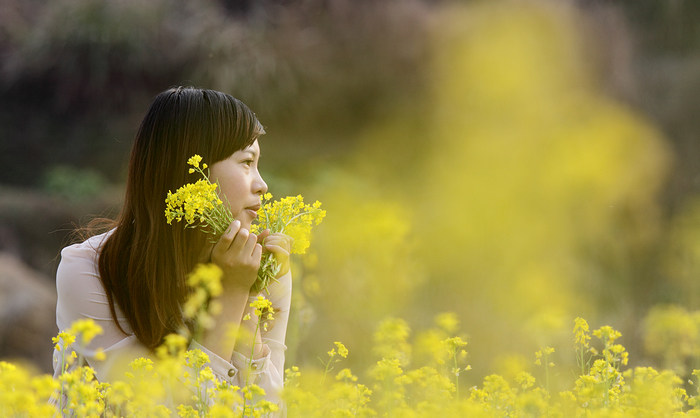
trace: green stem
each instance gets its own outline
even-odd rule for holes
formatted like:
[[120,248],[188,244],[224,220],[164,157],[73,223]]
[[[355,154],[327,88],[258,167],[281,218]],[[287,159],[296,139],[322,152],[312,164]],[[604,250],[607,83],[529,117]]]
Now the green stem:
[[547,397],[549,403],[550,393],[549,370],[549,368],[548,353],[545,350],[545,356],[544,354],[545,362],[546,385]]
[[289,219],[281,229],[279,232],[284,232],[284,229],[295,219],[303,215],[308,214],[309,214],[318,210],[320,209],[316,209],[313,211],[309,211],[301,212],[298,214]]
[[258,275],[252,289],[256,292],[266,291],[269,295],[267,288],[273,281],[277,281],[275,276],[279,271],[276,259],[272,253],[265,253],[262,258],[261,262],[261,266],[258,271]]
[[105,418],[107,417],[108,406],[108,402],[106,393],[106,389],[102,388],[104,389],[101,390],[102,394],[104,408],[103,409],[102,417]]
[[456,396],[458,402],[460,400],[459,379],[459,371],[457,367],[458,366],[457,357],[457,353],[456,349],[453,353],[454,367],[456,372],[455,373],[455,378]]
[[[203,391],[201,386],[202,385],[198,385],[198,393],[199,413],[201,417],[203,417],[207,416],[207,410],[206,412],[207,405],[205,397],[206,395],[206,389]],[[197,377],[199,380],[200,376],[201,369],[199,366],[196,370],[197,373]],[[203,392],[204,392],[204,397],[202,393]]]
[[390,417],[392,416],[393,408],[393,402],[391,394],[392,393],[393,385],[391,381],[389,381],[386,384],[388,388],[385,393],[385,396],[387,400],[387,416]]
[[[324,384],[327,373],[331,370],[330,366],[335,355],[333,355],[333,357],[332,355],[326,364],[325,362],[325,368],[323,378],[322,376],[321,387]],[[323,361],[322,364],[324,364]]]
[[[66,373],[67,371],[67,365],[65,359],[65,352],[66,348],[65,345],[64,345],[60,351],[61,353],[61,367],[62,375]],[[61,388],[59,402],[59,406],[61,413],[63,413],[64,407],[64,397],[65,383],[61,381]],[[65,344],[64,342],[62,343]]]
[[[260,327],[261,316],[257,316],[258,319],[252,341],[251,353],[247,363],[247,367],[248,369],[246,374],[245,385],[243,386],[247,387],[248,385],[250,375],[252,371],[252,363],[255,350],[256,342],[257,335]],[[243,414],[245,417],[245,412],[247,408],[247,400],[244,395]],[[251,411],[253,407],[251,398]]]
[[609,345],[608,338],[604,338],[604,349],[603,354],[605,363],[604,368],[605,395],[605,407],[609,406],[609,393],[610,389],[609,374],[609,369],[611,366],[610,362],[610,358]]

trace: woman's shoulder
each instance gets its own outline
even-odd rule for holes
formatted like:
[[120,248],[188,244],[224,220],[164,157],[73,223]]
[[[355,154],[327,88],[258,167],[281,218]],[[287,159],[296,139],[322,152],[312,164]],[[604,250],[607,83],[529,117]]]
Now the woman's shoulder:
[[[93,345],[102,347],[106,350],[111,348],[124,339],[124,335],[117,327],[113,321],[108,298],[100,278],[98,261],[100,253],[106,239],[110,236],[111,232],[94,236],[80,243],[71,245],[63,249],[61,253],[61,258],[56,275],[56,285],[58,297],[56,307],[56,321],[60,330],[68,329],[74,321],[87,318],[94,320],[105,331],[100,337],[93,340]],[[117,318],[124,317],[117,307]],[[128,326],[123,328],[128,331]]]
[[113,230],[91,237],[82,242],[65,247],[61,252],[61,258],[56,275],[56,283],[59,294],[64,290],[74,290],[86,285],[91,281],[95,281],[99,282],[99,273],[98,260],[100,251],[105,241],[111,234]]
[[106,239],[113,233],[114,229],[113,229],[104,233],[90,237],[80,243],[76,243],[65,247],[61,252],[62,262],[65,257],[92,257],[98,255]]

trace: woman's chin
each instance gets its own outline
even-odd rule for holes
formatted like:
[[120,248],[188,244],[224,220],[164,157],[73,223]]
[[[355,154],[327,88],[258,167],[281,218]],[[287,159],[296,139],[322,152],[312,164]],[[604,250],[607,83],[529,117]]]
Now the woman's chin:
[[246,210],[242,210],[241,212],[236,215],[235,219],[236,219],[241,222],[241,227],[250,230],[253,222],[254,221],[254,217],[249,213],[251,211]]
[[241,216],[239,217],[235,218],[241,222],[241,228],[250,231],[252,225],[252,221],[246,218],[248,217],[245,216]]

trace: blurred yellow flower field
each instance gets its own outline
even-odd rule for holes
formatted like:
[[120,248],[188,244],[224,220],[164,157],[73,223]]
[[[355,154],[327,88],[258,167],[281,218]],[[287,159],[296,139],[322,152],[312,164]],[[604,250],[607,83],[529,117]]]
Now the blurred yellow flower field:
[[[294,366],[287,369],[283,396],[288,417],[363,417],[376,416],[399,417],[525,417],[698,416],[700,412],[700,393],[697,388],[700,370],[694,370],[686,386],[681,376],[670,370],[658,371],[650,367],[625,368],[628,358],[625,348],[616,342],[622,334],[607,325],[590,332],[586,320],[576,318],[571,340],[576,349],[557,348],[581,356],[581,370],[562,370],[550,359],[556,348],[545,347],[532,356],[532,362],[545,368],[532,374],[522,371],[512,382],[497,374],[487,375],[481,384],[460,390],[460,371],[467,373],[478,359],[469,357],[463,349],[467,344],[459,337],[441,327],[445,314],[435,317],[435,327],[426,332],[441,336],[428,349],[431,355],[418,362],[412,356],[414,346],[408,338],[409,330],[405,322],[394,319],[387,320],[373,342],[374,348],[386,355],[367,368],[361,379],[349,369],[336,364],[351,355],[343,343],[335,342],[321,367],[301,368]],[[64,372],[56,381],[49,376],[33,376],[27,369],[5,362],[0,362],[0,414],[7,417],[38,416],[68,416],[141,417],[177,415],[183,417],[273,417],[278,407],[264,399],[265,392],[252,383],[241,388],[217,380],[209,367],[207,355],[198,350],[185,351],[186,339],[171,335],[158,351],[157,359],[141,358],[132,361],[122,380],[106,383],[96,382],[92,368],[83,366]],[[65,341],[86,340],[100,328],[90,321],[84,321],[59,337]],[[571,381],[568,390],[556,391],[550,389],[549,378]],[[60,354],[70,362],[79,361],[66,349]],[[264,302],[251,303],[255,306],[260,318]],[[696,344],[695,361],[700,359]]]

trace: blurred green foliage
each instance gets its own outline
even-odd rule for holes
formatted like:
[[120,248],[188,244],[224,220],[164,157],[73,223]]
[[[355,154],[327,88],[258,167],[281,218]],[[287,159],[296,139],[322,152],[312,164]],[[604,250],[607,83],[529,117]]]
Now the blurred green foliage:
[[51,168],[46,172],[43,187],[46,192],[52,195],[56,195],[64,198],[70,201],[79,201],[94,198],[100,194],[104,189],[107,183],[103,176],[97,171],[89,169],[79,169],[72,167],[59,165]]

